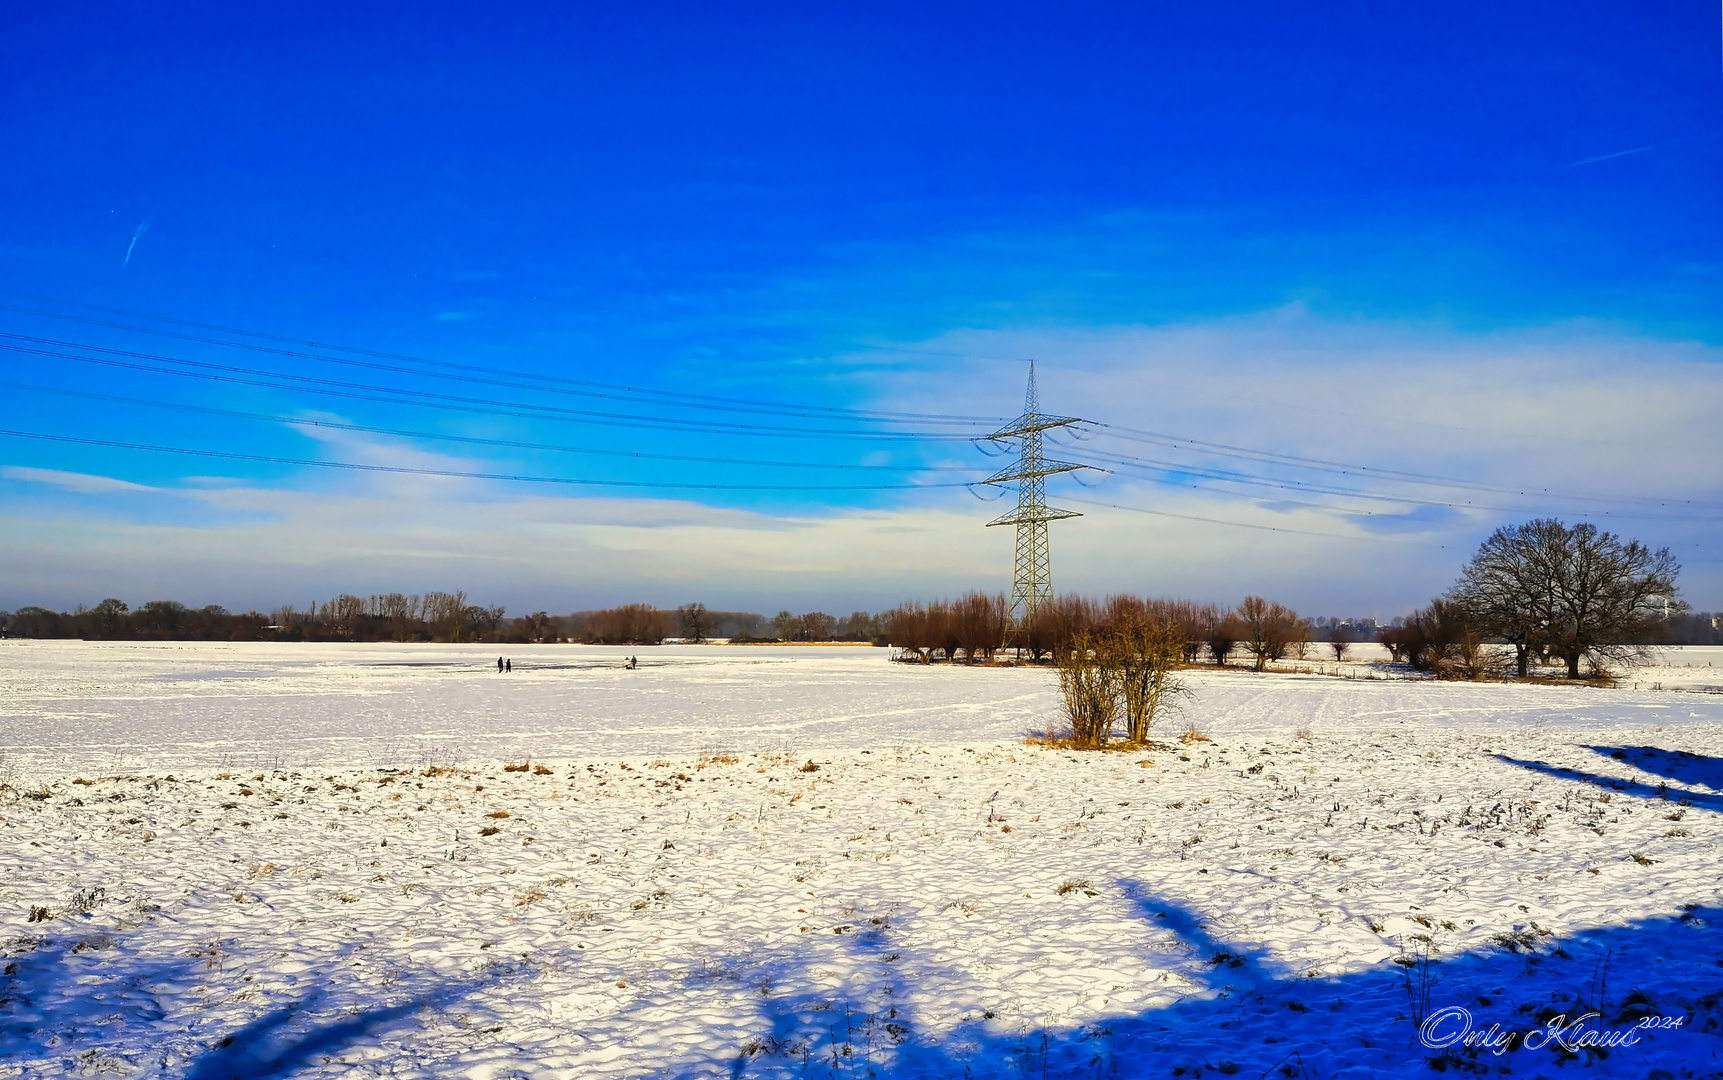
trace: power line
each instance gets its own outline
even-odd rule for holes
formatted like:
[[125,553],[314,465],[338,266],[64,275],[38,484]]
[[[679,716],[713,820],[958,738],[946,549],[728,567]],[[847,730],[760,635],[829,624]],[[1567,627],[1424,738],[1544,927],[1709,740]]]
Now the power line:
[[[1369,501],[1463,510],[1478,510],[1507,513],[1535,512],[1525,507],[1496,505],[1466,501],[1448,501],[1418,498],[1411,496],[1364,492],[1228,471],[1207,469],[1181,463],[1109,454],[1101,451],[1092,451],[1091,456],[1122,468],[1167,474],[1186,475],[1228,484],[1275,489]],[[1716,515],[1692,514],[1627,514],[1606,509],[1594,512],[1651,519],[1717,521]],[[1150,476],[1149,481],[1174,486],[1204,489],[1205,485],[1180,483]],[[1629,503],[1650,503],[1648,499],[1623,499]],[[1302,503],[1306,505],[1335,509],[1339,508],[1316,503]],[[1276,497],[1276,501],[1296,502]],[[1226,491],[1208,486],[1207,490]],[[1695,505],[1691,500],[1682,505]]]
[[1101,501],[1070,497],[1067,501],[1131,512],[1231,527],[1308,536],[1363,542],[1395,544],[1400,546],[1443,547],[1447,545],[1393,540],[1385,538],[1327,533],[1210,518],[1167,511],[1128,506]]
[[0,429],[0,436],[178,455],[367,472],[562,485],[664,489],[807,492],[875,491],[970,487],[962,482],[919,484],[869,485],[766,485],[720,484],[602,480],[415,468],[205,450],[4,429]]
[[636,459],[711,464],[863,471],[923,472],[980,472],[979,468],[955,466],[899,465],[873,465],[756,460],[661,454],[579,447],[405,430],[310,419],[70,390],[0,380],[0,386],[53,395],[280,423],[290,425],[520,449],[574,453]]
[[[375,386],[243,368],[0,332],[0,338],[37,342],[151,362],[139,363],[0,343],[1,350],[154,373],[329,396],[463,412],[659,430],[797,438],[809,436],[914,441],[970,441],[974,437],[951,433],[858,431],[853,429],[812,429],[699,420],[685,420],[607,413],[439,394],[382,386]],[[263,381],[240,375],[292,380],[288,383]],[[190,372],[153,364],[170,364],[199,369]]]
[[[686,432],[777,437],[826,437],[948,442],[962,437],[945,433],[868,432],[845,429],[813,429],[631,416],[430,394],[277,373],[69,343],[70,347],[151,361],[145,364],[0,343],[0,349],[120,368],[289,391],[465,413]],[[1501,512],[1526,512],[1524,508],[1433,500],[1358,491],[1221,470],[1203,469],[1179,463],[1097,452],[1095,456],[1121,466],[1157,473],[1187,475],[1220,483],[1400,504]],[[294,385],[212,372],[236,372],[291,379],[312,385]],[[62,344],[53,340],[0,332],[0,338]],[[1605,516],[1634,516],[1642,518],[1685,518],[1689,515],[1625,515],[1605,511]],[[1185,484],[1148,476],[1154,482],[1174,486],[1200,488],[1205,485]],[[153,365],[168,364],[204,369],[187,371]],[[414,394],[427,400],[403,399],[400,394]],[[1339,509],[1321,504],[1307,504],[1326,509]]]
[[1187,447],[1221,456],[1236,457],[1271,464],[1284,464],[1296,467],[1428,486],[1445,487],[1522,496],[1541,496],[1578,501],[1631,502],[1666,504],[1671,501],[1678,501],[1688,505],[1723,507],[1723,504],[1691,500],[1666,500],[1653,497],[1543,491],[1533,492],[1461,479],[1318,459],[1247,448],[1092,421],[1091,426],[1113,437],[1177,449]]
[[[937,424],[983,421],[985,417],[812,406],[639,388],[429,359],[172,318],[2,289],[4,294],[112,315],[437,368],[440,372],[365,362],[137,326],[34,308],[0,305],[5,310],[145,334],[410,375],[665,406],[810,418],[816,416],[897,423],[919,420]],[[467,397],[207,363],[2,332],[1,337],[203,370],[186,371],[0,344],[0,349],[81,362],[303,393],[467,413],[701,434],[946,441],[985,437],[944,432],[903,432],[805,428],[621,414]],[[1082,421],[1099,435],[1254,462],[1398,483],[1535,498],[1649,506],[1723,508],[1723,504],[1708,501],[1562,492],[1532,492],[1456,478],[1327,460],[1189,438],[1121,425]],[[1098,452],[1094,455],[1128,468],[1198,477],[1216,483],[1399,504],[1501,512],[1525,512],[1523,508],[1398,496],[1236,471],[1197,467],[1174,462]],[[644,455],[494,440],[493,445],[734,464],[847,468],[877,468]],[[861,348],[983,359],[981,355],[866,344]],[[459,437],[349,425],[351,430],[461,441]],[[1147,477],[1154,483],[1210,490],[1248,499],[1255,496],[1218,487]],[[239,416],[302,424],[291,418],[233,412]],[[1276,501],[1327,509],[1341,508],[1277,497]],[[1613,515],[1683,520],[1685,515]],[[192,407],[128,399],[160,408]],[[288,381],[269,382],[235,375]]]
[[[753,411],[777,415],[842,417],[893,422],[923,422],[985,424],[999,421],[994,417],[868,410],[829,406],[812,406],[623,386],[513,370],[432,360],[419,357],[285,337],[236,328],[175,319],[2,290],[3,293],[115,314],[272,341],[383,359],[396,360],[469,374],[455,377],[437,372],[346,359],[111,322],[59,312],[1,304],[3,310],[150,335],[356,367],[439,378],[448,378],[550,392],[611,399],[645,398],[653,403],[682,408],[714,408],[726,411]],[[475,379],[476,375],[535,380],[535,384],[522,384],[489,378]]]

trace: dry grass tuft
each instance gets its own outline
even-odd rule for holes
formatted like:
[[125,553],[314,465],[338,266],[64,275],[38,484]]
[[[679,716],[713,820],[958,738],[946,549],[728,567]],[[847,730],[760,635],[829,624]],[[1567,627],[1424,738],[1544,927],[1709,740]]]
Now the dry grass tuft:
[[1087,880],[1068,879],[1057,888],[1057,895],[1063,896],[1076,892],[1092,897],[1098,895],[1097,891],[1093,888]]

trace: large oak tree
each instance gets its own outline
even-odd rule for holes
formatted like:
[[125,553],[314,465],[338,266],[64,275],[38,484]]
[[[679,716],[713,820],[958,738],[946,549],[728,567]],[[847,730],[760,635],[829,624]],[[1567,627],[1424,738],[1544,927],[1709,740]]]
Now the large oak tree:
[[1527,675],[1531,654],[1547,652],[1563,658],[1570,678],[1579,678],[1581,662],[1589,656],[1595,664],[1632,660],[1660,620],[1687,610],[1675,593],[1679,565],[1667,549],[1652,550],[1637,541],[1625,541],[1588,523],[1569,527],[1554,519],[1537,519],[1523,525],[1500,528],[1480,546],[1451,594],[1478,628],[1515,646],[1518,674]]

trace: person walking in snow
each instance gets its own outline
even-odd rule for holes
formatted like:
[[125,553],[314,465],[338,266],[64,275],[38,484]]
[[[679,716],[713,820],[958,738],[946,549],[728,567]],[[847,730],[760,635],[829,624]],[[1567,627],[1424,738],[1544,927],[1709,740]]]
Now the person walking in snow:
[[497,660],[497,669],[498,673],[504,673],[505,661],[503,657],[499,657]]
[[512,659],[507,659],[509,660],[505,660],[505,671],[512,674]]

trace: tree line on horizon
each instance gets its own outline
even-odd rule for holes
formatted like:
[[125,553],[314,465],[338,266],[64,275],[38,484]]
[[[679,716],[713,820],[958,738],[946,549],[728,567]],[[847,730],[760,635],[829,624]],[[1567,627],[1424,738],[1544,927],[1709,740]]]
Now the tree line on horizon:
[[841,619],[818,611],[800,614],[783,611],[770,619],[758,613],[710,610],[697,603],[666,611],[649,604],[631,604],[558,616],[541,611],[510,619],[503,607],[470,603],[464,591],[417,594],[341,595],[329,601],[277,607],[267,614],[255,611],[234,613],[218,605],[191,607],[172,600],[151,600],[135,608],[115,597],[66,613],[34,605],[0,613],[0,635],[17,638],[115,640],[314,641],[323,642],[564,643],[656,645],[675,638],[699,642],[716,638],[742,642],[851,640],[873,642],[881,633],[873,616],[861,610]]
[[1252,657],[1257,671],[1292,652],[1304,660],[1320,635],[1340,661],[1354,642],[1374,640],[1388,647],[1393,661],[1440,677],[1476,679],[1508,673],[1528,679],[1533,665],[1561,664],[1566,678],[1611,677],[1614,670],[1646,660],[1649,647],[1671,644],[1723,644],[1723,616],[1692,612],[1678,594],[1679,565],[1667,549],[1654,550],[1583,523],[1570,528],[1553,519],[1536,519],[1523,525],[1500,528],[1482,543],[1454,586],[1427,606],[1382,627],[1370,621],[1308,620],[1281,604],[1250,595],[1231,611],[1210,604],[1115,595],[1100,603],[1078,596],[1058,596],[1025,625],[1012,626],[1005,596],[969,593],[955,601],[908,605],[881,616],[901,660],[989,662],[1000,648],[1011,648],[1037,662],[1051,654],[1066,673],[1072,658],[1104,653],[1094,642],[1116,641],[1146,625],[1178,644],[1184,663],[1193,665],[1204,651],[1216,665],[1224,666],[1236,649]]
[[1723,613],[1691,612],[1676,592],[1679,567],[1671,555],[1583,524],[1570,528],[1555,520],[1541,519],[1495,531],[1464,568],[1456,585],[1426,607],[1381,626],[1373,619],[1306,619],[1282,604],[1251,595],[1235,607],[1117,594],[1100,601],[1066,594],[1045,605],[1029,627],[1012,627],[1005,595],[968,592],[955,600],[911,601],[875,615],[859,610],[842,619],[819,611],[773,615],[710,610],[698,602],[667,610],[643,603],[555,616],[542,611],[510,619],[502,607],[470,603],[464,591],[337,596],[334,600],[235,614],[215,604],[195,609],[171,600],[149,601],[135,609],[116,597],[67,613],[33,605],[0,612],[0,636],[100,640],[157,640],[660,644],[668,640],[750,643],[848,641],[895,647],[901,660],[986,663],[1007,647],[1040,662],[1083,634],[1110,634],[1129,624],[1173,627],[1184,664],[1204,656],[1222,666],[1242,650],[1259,670],[1290,653],[1304,659],[1313,646],[1325,643],[1340,660],[1353,643],[1381,642],[1396,661],[1440,675],[1475,678],[1503,667],[1504,655],[1520,678],[1534,665],[1561,661],[1569,678],[1580,678],[1583,663],[1598,671],[1636,659],[1648,645],[1723,645]]

